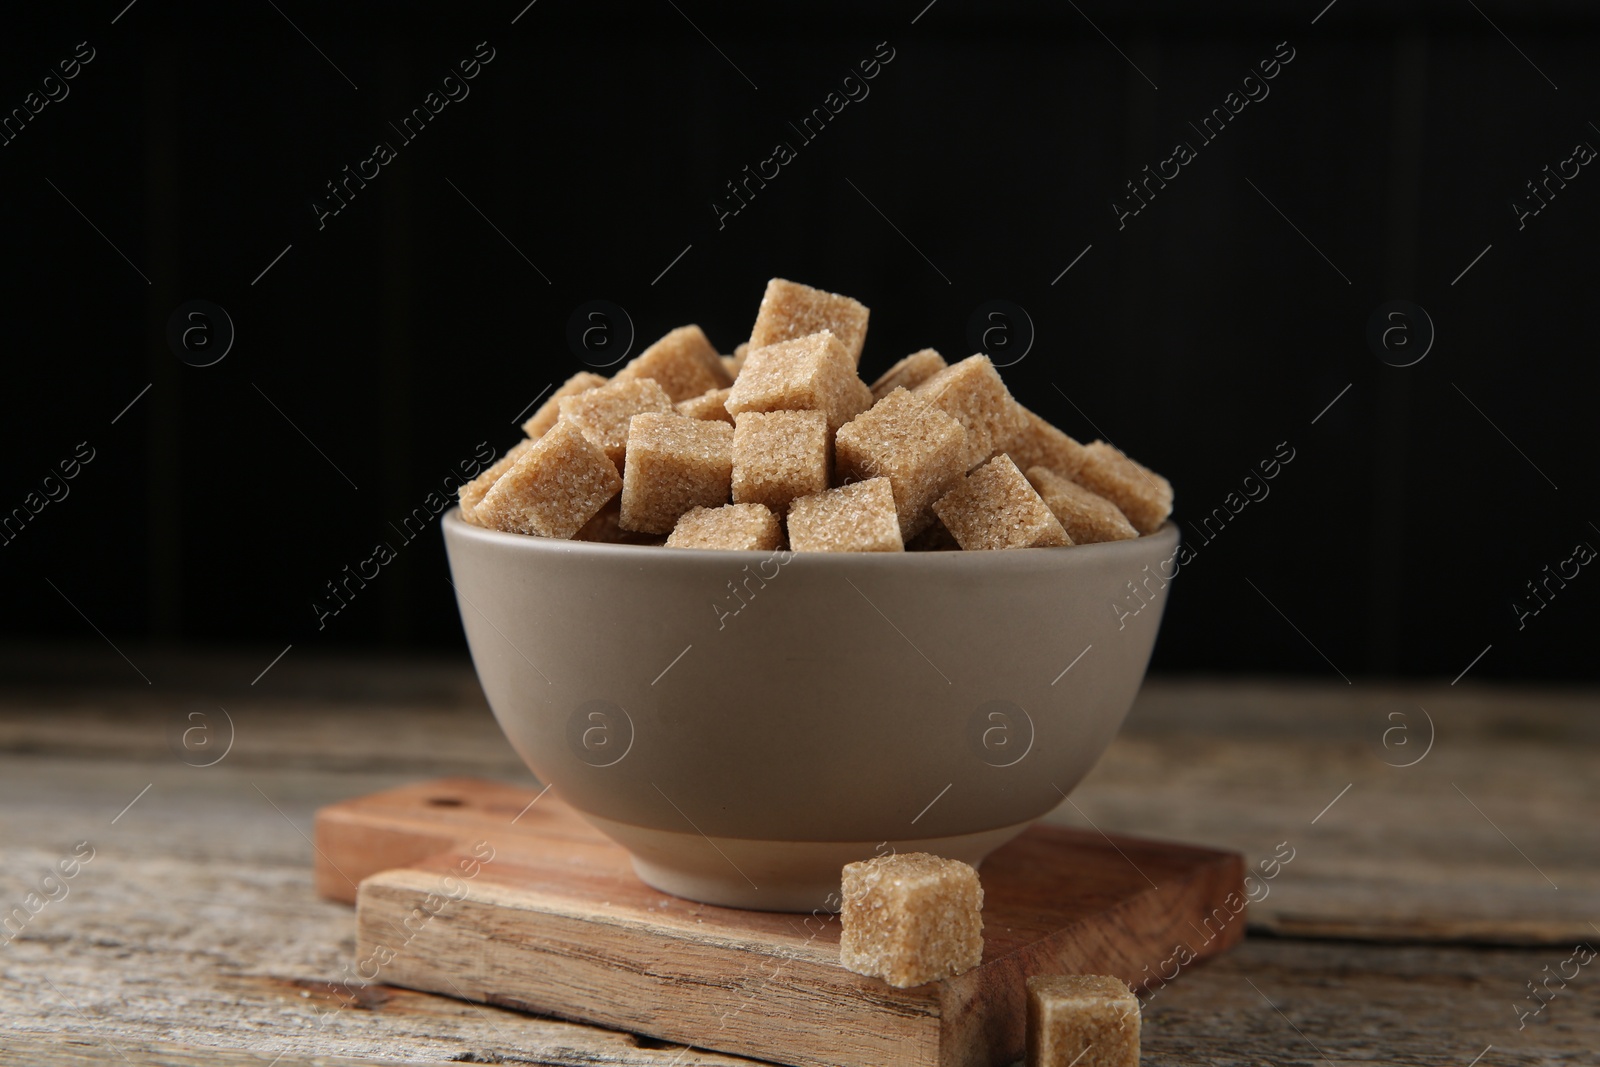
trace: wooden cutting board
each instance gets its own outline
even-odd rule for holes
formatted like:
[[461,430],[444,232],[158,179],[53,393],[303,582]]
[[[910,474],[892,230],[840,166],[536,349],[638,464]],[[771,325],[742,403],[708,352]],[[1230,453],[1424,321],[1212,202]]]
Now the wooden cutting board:
[[1239,854],[1038,825],[991,855],[980,870],[985,893],[984,963],[964,975],[906,990],[854,974],[839,965],[837,916],[740,911],[692,902],[658,892],[636,879],[626,855],[554,795],[473,779],[441,779],[342,802],[318,811],[315,828],[317,890],[324,896],[357,904],[358,940],[352,980],[379,982],[577,1020],[693,1046],[795,1065],[990,1067],[1011,1063],[1023,1055],[1026,976],[1043,973],[1111,973],[1140,988],[1173,976],[1188,953],[1199,960],[1233,946],[1244,934],[1246,915],[1232,913],[1245,873]]

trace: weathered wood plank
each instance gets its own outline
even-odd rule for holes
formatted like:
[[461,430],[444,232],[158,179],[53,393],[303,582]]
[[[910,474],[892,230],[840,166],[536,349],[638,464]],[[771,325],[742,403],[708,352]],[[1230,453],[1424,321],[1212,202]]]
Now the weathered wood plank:
[[[1595,934],[1590,923],[1600,912],[1600,731],[1600,699],[1510,691],[1494,702],[1469,692],[1252,686],[1173,688],[1149,686],[1124,733],[1075,794],[1055,815],[1068,823],[1157,836],[1238,850],[1259,863],[1284,841],[1296,854],[1250,917],[1255,928],[1300,936],[1559,944]],[[1438,731],[1426,757],[1429,714]]]
[[[10,911],[79,840],[92,841],[96,857],[0,951],[0,1061],[60,1066],[119,1060],[112,1040],[136,1063],[290,1063],[509,1062],[658,1065],[747,1062],[435,996],[378,988],[321,1023],[338,1001],[328,990],[354,952],[354,912],[315,899],[311,885],[310,815],[319,805],[428,776],[471,773],[527,784],[462,664],[357,671],[288,657],[253,690],[248,686],[277,649],[233,663],[140,661],[164,689],[124,689],[106,674],[74,675],[71,657],[37,669],[34,681],[5,669],[0,694],[0,909]],[[1297,851],[1253,921],[1280,929],[1394,938],[1454,936],[1600,940],[1595,890],[1600,700],[1591,692],[1199,682],[1148,684],[1123,735],[1057,818],[1070,824],[1239,849],[1261,861],[1283,840]],[[1530,950],[1253,939],[1218,962],[1186,969],[1151,1001],[1145,1027],[1146,1064],[1316,1064],[1366,1062],[1464,1066],[1492,1043],[1480,1065],[1589,1064],[1600,1041],[1600,987],[1589,964],[1519,1031],[1515,1004],[1570,956],[1571,944]],[[221,703],[235,716],[236,746],[215,768],[185,767],[168,748],[169,725]],[[1397,711],[1420,740],[1419,704],[1434,718],[1437,742],[1422,763],[1398,769],[1417,753],[1382,746]],[[50,688],[46,677],[84,677],[84,689]],[[1352,788],[1312,824],[1346,784]]]
[[[1286,841],[1297,857],[1250,920],[1260,930],[1299,935],[1556,944],[1586,935],[1588,918],[1600,913],[1600,781],[1589,771],[1600,759],[1600,695],[1586,691],[1156,681],[1146,685],[1121,737],[1052,821],[1239,850],[1256,864]],[[459,773],[524,783],[532,780],[501,737],[466,666],[443,664],[401,666],[398,682],[379,671],[308,662],[280,676],[268,675],[278,689],[227,700],[235,743],[216,771],[234,774],[262,767],[338,770],[351,774],[349,795],[405,772],[417,778]],[[195,694],[175,698],[139,685],[136,690],[55,691],[26,687],[0,690],[0,752],[176,763],[169,735],[196,721],[221,734],[229,720]],[[205,678],[219,670],[202,662],[191,668]],[[1421,761],[1407,768],[1427,747],[1431,716],[1434,744]]]
[[158,1064],[168,1067],[339,1067],[452,1067],[461,1060],[406,1060],[357,1058],[286,1053],[277,1059],[258,1052],[234,1049],[187,1046],[142,1040],[118,1041],[111,1039],[88,1040],[58,1035],[0,1034],[0,1061],[37,1067],[102,1067],[107,1063]]
[[1571,948],[1517,949],[1382,945],[1259,938],[1180,976],[1150,999],[1143,1020],[1144,1067],[1337,1065],[1376,1064],[1427,1067],[1465,1067],[1492,1045],[1478,1067],[1531,1067],[1535,1065],[1592,1066],[1600,1041],[1600,981],[1590,964],[1519,1031],[1518,1005],[1532,1009],[1524,983],[1538,979],[1547,964],[1554,971],[1571,955]]
[[[403,1059],[444,1062],[466,1054],[543,1063],[645,1065],[670,1063],[682,1050],[616,1033],[388,987],[373,987],[347,1006],[339,984],[356,948],[354,910],[316,898],[311,876],[311,813],[358,783],[375,788],[398,783],[394,776],[214,768],[0,757],[0,902],[10,909],[84,839],[95,849],[92,857],[0,952],[0,1033],[31,1032],[66,1035],[105,1048],[128,1041],[264,1053],[262,1064],[281,1052],[372,1061]],[[731,1064],[744,1061],[697,1052],[679,1057],[676,1064]],[[123,813],[146,784],[152,787]]]

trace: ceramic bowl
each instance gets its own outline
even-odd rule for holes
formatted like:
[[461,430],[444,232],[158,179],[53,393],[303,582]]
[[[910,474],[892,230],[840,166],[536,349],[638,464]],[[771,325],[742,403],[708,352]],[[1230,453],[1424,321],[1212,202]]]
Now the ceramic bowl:
[[476,670],[501,728],[530,769],[582,815],[630,852],[639,877],[665,892],[718,905],[773,910],[832,909],[843,863],[893,850],[930,852],[975,863],[1063,801],[1114,737],[1142,681],[1176,564],[1177,530],[1171,525],[1138,540],[1066,548],[978,552],[806,554],[688,550],[541,539],[478,528],[450,511],[443,526],[458,604]]

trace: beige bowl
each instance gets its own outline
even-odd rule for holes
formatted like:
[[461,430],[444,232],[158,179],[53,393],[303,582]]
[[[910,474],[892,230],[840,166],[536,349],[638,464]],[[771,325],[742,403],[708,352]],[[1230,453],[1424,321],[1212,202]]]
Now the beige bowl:
[[975,864],[1061,802],[1106,749],[1136,695],[1155,640],[1179,538],[1174,525],[1137,540],[1069,548],[981,552],[806,554],[686,550],[541,539],[477,528],[450,511],[443,525],[459,608],[479,678],[502,729],[534,774],[629,852],[640,878],[665,892],[720,905],[773,910],[836,908],[841,865],[890,850],[931,852]]

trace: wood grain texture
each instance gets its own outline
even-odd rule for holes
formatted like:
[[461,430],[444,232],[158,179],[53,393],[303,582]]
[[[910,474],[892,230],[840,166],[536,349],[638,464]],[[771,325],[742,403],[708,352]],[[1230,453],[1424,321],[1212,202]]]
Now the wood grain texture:
[[[330,989],[355,956],[356,918],[350,907],[317,899],[312,884],[311,816],[319,806],[442,773],[487,776],[525,787],[532,781],[498,733],[465,663],[348,663],[303,658],[298,647],[253,688],[248,684],[281,648],[234,658],[175,657],[125,646],[156,685],[120,684],[127,664],[103,646],[73,653],[33,651],[0,667],[0,905],[10,909],[78,840],[93,840],[97,857],[0,952],[0,1062],[75,1067],[88,1063],[277,1065],[487,1062],[654,1066],[749,1063],[734,1057],[435,995],[376,985],[343,1010]],[[1600,985],[1590,965],[1520,1031],[1515,1009],[1533,982],[1570,955],[1572,942],[1554,936],[1600,922],[1590,896],[1600,868],[1600,713],[1595,691],[1474,686],[1470,677],[1457,687],[1164,680],[1147,683],[1121,736],[1052,822],[1240,849],[1255,863],[1286,839],[1298,850],[1251,921],[1280,928],[1271,913],[1334,920],[1322,929],[1350,933],[1364,915],[1391,914],[1383,943],[1255,936],[1222,957],[1185,970],[1154,997],[1144,1015],[1145,1065],[1223,1067],[1325,1064],[1389,1063],[1417,1067],[1465,1067],[1492,1043],[1478,1067],[1591,1066],[1600,1043]],[[215,768],[187,768],[168,749],[168,730],[192,711],[227,707],[238,729],[233,751]],[[1382,748],[1390,714],[1421,706],[1439,726],[1435,749],[1413,769],[1384,766],[1412,758]],[[1456,938],[1463,929],[1427,931],[1444,906],[1498,941],[1531,940],[1536,948],[1416,943],[1413,936]],[[1450,787],[1453,780],[1516,842],[1510,845]],[[1354,787],[1314,825],[1310,821],[1349,783]],[[1561,925],[1519,933],[1529,916]],[[1561,886],[1550,890],[1517,847]]]
[[992,854],[983,866],[985,943],[983,964],[964,975],[907,990],[845,971],[838,959],[839,928],[835,916],[753,912],[698,904],[655,891],[635,877],[626,854],[551,794],[468,779],[442,779],[332,805],[317,814],[318,883],[337,899],[347,898],[348,879],[359,880],[357,977],[572,1018],[666,1039],[803,1067],[874,1065],[890,1061],[929,1067],[997,1067],[1021,1057],[1026,978],[1033,973],[1107,972],[1139,986],[1158,974],[1180,944],[1198,959],[1226,950],[1244,936],[1244,870],[1237,854],[1039,826]]
[[[1047,822],[1237,850],[1255,865],[1288,840],[1297,858],[1250,919],[1258,931],[1309,936],[1559,945],[1593,933],[1588,924],[1600,911],[1600,777],[1600,694],[1588,689],[1350,685],[1194,679],[1147,682],[1122,732],[1096,767]],[[6,666],[26,681],[31,671],[85,679],[80,688],[29,682],[0,691],[0,752],[173,762],[167,734],[190,713],[228,706],[238,733],[224,767],[344,771],[354,776],[407,772],[412,779],[455,773],[532,782],[500,734],[467,665],[447,662],[350,664],[297,658],[298,649],[252,690],[246,684],[279,649],[235,661],[179,657],[140,659],[163,689],[112,685],[126,665],[106,649],[103,657],[41,653]],[[1426,758],[1409,768],[1427,739],[1427,714],[1436,739]],[[1352,787],[1315,825],[1311,820],[1348,785]]]
[[[1600,713],[1600,698],[1591,692],[1340,686],[1320,688],[1256,682],[1147,687],[1125,731],[1072,799],[1100,828],[1236,849],[1258,863],[1286,840],[1297,854],[1266,900],[1251,910],[1252,928],[1273,934],[1390,940],[1562,945],[1593,936],[1600,912]],[[1084,817],[1067,804],[1056,814],[1084,826]],[[1435,729],[1432,749],[1423,757],[1431,719]]]

